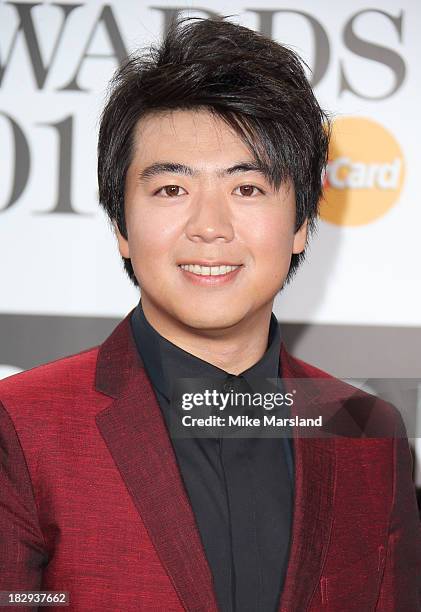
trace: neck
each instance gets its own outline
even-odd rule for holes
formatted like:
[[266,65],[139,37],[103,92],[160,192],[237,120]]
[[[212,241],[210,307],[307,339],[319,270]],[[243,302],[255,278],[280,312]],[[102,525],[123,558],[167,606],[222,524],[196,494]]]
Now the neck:
[[148,322],[159,334],[177,346],[197,357],[220,368],[229,373],[237,375],[251,367],[260,360],[267,348],[269,330],[273,301],[265,305],[258,311],[227,328],[198,329],[185,324],[157,307],[144,293],[141,298],[143,311]]

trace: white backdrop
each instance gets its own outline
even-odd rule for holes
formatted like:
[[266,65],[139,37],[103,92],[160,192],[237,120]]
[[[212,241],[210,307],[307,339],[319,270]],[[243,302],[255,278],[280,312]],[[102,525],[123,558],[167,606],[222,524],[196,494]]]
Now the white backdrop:
[[[99,113],[103,103],[106,83],[116,66],[120,54],[161,38],[173,3],[120,0],[106,4],[97,0],[87,0],[80,6],[68,2],[55,5],[40,1],[32,8],[16,2],[0,3],[1,108],[0,123],[1,162],[0,185],[1,312],[106,316],[121,317],[136,301],[136,293],[124,275],[111,231],[97,204],[95,147]],[[276,40],[292,45],[316,72],[316,93],[323,106],[340,118],[356,117],[374,120],[401,148],[403,182],[400,189],[392,189],[393,206],[370,222],[356,226],[321,221],[318,234],[309,251],[309,258],[292,285],[277,298],[275,312],[282,321],[321,323],[421,326],[421,285],[419,281],[419,229],[421,222],[419,199],[419,109],[421,102],[419,69],[421,5],[414,0],[350,1],[333,3],[328,0],[290,2],[269,0],[256,3],[230,2],[231,20],[272,35]],[[226,2],[201,3],[200,8],[227,14]],[[368,205],[384,196],[377,188],[367,189]],[[371,164],[379,163],[382,153],[372,145]],[[189,8],[189,15],[205,16],[205,11]],[[358,189],[347,189],[354,199]],[[20,194],[12,199],[13,186]],[[368,143],[361,142],[361,155]],[[193,3],[176,3],[192,8]]]

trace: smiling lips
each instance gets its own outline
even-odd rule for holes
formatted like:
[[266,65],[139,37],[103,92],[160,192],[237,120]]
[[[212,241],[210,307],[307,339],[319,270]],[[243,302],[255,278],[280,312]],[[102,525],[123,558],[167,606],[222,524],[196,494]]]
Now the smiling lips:
[[177,265],[185,278],[196,285],[213,286],[226,284],[235,278],[243,266],[235,264],[223,263],[216,265],[209,265],[194,263],[185,263]]
[[232,265],[228,264],[207,266],[208,265],[190,264],[181,264],[180,267],[185,271],[190,272],[196,275],[203,276],[220,276],[225,275],[240,267],[239,265]]

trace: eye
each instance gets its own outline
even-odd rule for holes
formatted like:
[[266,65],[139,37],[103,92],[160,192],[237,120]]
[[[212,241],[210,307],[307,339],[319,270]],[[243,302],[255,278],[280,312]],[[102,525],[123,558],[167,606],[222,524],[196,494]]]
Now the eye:
[[[155,192],[154,191],[154,195],[158,195],[163,191],[167,195],[163,197],[176,197],[183,194],[178,193],[180,192],[178,191],[182,189],[180,186],[176,185],[166,185],[161,188]],[[184,189],[182,190],[186,193]]]
[[252,190],[257,190],[260,194],[264,194],[263,190],[253,185],[242,185],[238,187],[233,191],[240,190],[240,194],[244,197],[254,197],[258,194],[252,192],[254,191]]

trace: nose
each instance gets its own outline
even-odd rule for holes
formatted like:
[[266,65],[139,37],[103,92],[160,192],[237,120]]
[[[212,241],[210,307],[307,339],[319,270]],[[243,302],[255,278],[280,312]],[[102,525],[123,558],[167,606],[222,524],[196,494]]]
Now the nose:
[[207,188],[200,191],[195,199],[192,203],[191,212],[185,228],[186,234],[189,239],[195,242],[230,242],[234,237],[234,228],[233,228],[229,204],[219,189]]

